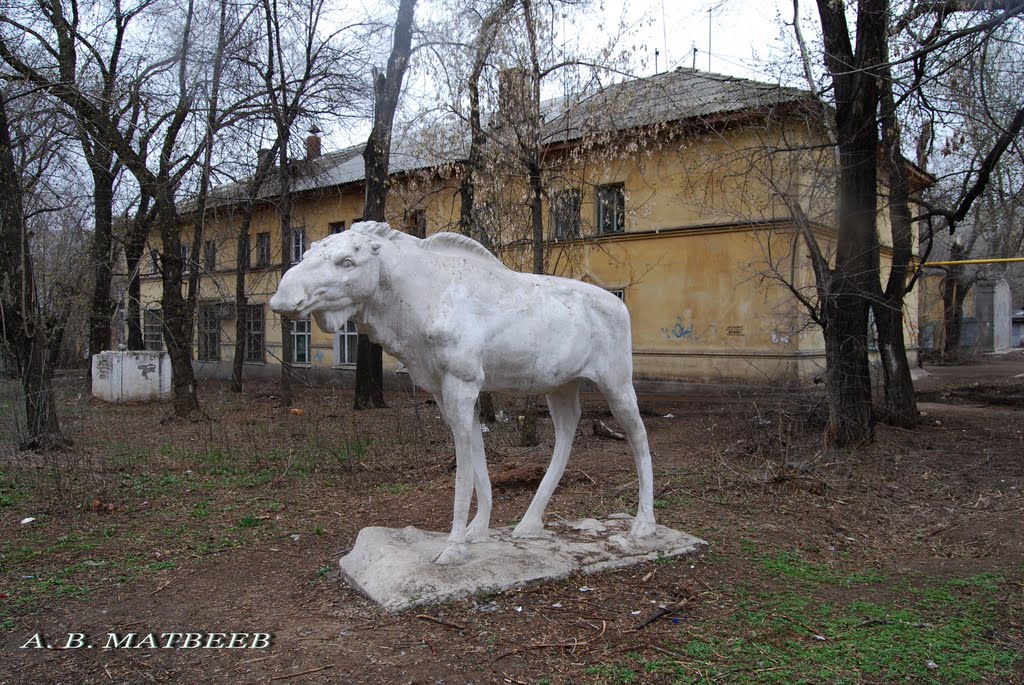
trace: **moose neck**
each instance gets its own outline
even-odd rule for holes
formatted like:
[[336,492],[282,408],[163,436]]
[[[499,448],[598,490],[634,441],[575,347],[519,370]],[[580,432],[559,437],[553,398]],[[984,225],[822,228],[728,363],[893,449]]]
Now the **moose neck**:
[[[434,272],[428,260],[416,259],[419,247],[393,243],[380,253],[382,272],[385,276],[379,289],[365,303],[354,319],[360,330],[382,347],[387,353],[408,365],[417,359],[417,350],[424,344],[417,334],[425,330],[425,320],[436,298],[430,295],[441,283],[442,277]],[[411,271],[416,277],[407,277]]]

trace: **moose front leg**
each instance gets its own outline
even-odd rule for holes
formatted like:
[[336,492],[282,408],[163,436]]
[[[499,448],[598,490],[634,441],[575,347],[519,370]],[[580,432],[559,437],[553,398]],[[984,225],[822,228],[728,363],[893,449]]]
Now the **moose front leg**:
[[[467,383],[449,376],[443,383],[439,404],[442,408],[442,414],[452,433],[456,452],[456,477],[452,528],[447,548],[434,560],[439,564],[458,564],[466,559],[467,526],[474,481],[474,449],[477,443],[482,447],[482,439],[473,436],[475,405],[478,389]],[[489,497],[489,479],[486,488]],[[488,478],[484,470],[483,479]]]

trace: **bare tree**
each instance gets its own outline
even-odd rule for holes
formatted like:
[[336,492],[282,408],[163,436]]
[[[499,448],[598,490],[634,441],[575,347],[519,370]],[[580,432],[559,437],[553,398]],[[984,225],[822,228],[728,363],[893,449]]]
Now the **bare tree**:
[[[385,72],[373,71],[374,108],[373,126],[363,154],[365,173],[365,188],[364,215],[365,220],[384,221],[394,119],[402,89],[402,84],[411,54],[412,30],[416,0],[401,0],[396,18],[391,51]],[[383,394],[383,376],[382,349],[361,333],[358,338],[356,381],[354,396],[354,408],[361,409],[386,406]]]
[[[25,398],[27,436],[21,445],[23,449],[35,448],[48,449],[62,446],[65,442],[60,426],[52,379],[69,308],[48,310],[40,298],[40,286],[35,268],[32,241],[27,212],[26,163],[43,165],[34,175],[37,180],[50,171],[49,164],[40,159],[60,154],[51,144],[55,142],[56,121],[53,115],[38,117],[34,125],[29,126],[33,136],[17,136],[9,119],[8,95],[0,88],[0,271],[5,275],[0,282],[0,323],[5,356],[11,358],[20,377]],[[20,166],[15,160],[15,149],[20,152]],[[31,151],[29,145],[42,145]]]

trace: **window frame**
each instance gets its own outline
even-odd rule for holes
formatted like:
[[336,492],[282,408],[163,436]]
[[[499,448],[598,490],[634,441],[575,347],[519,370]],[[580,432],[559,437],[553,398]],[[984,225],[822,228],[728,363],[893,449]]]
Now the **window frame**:
[[[266,363],[266,324],[265,307],[263,303],[246,305],[245,334],[245,339],[243,347],[243,363]],[[255,311],[260,312],[258,317],[252,316]],[[259,323],[257,331],[255,322]]]
[[291,263],[295,264],[301,261],[304,254],[307,248],[306,230],[304,226],[300,226],[291,229],[290,242],[290,253]]
[[257,238],[257,244],[256,248],[257,254],[257,267],[265,267],[270,265],[271,251],[271,241],[269,232],[260,232],[256,234]]
[[160,352],[164,351],[163,327],[161,309],[157,308],[145,308],[142,313],[143,317],[142,326],[143,346],[145,350]]
[[404,226],[406,233],[415,237],[422,239],[426,238],[428,225],[426,211],[424,208],[413,208],[405,211],[404,220]]
[[566,188],[556,192],[552,198],[551,207],[551,218],[555,240],[563,240],[579,238],[581,234],[582,222],[582,192],[575,188]]
[[[307,317],[303,319],[290,319],[289,334],[292,338],[292,357],[291,364],[299,366],[306,366],[312,364],[312,350],[311,346],[312,332],[311,318]],[[300,349],[299,343],[300,339],[304,339],[304,343],[301,349],[304,351],[305,360],[300,360],[298,353]]]
[[595,227],[598,235],[609,235],[625,232],[625,196],[624,183],[612,183],[597,186],[595,192]]
[[[345,326],[334,334],[334,368],[352,368],[357,364],[358,352],[358,335],[353,322],[350,320],[345,322]],[[349,350],[352,350],[351,360],[349,358]],[[350,343],[352,347],[348,346]]]
[[221,344],[220,335],[220,318],[217,313],[219,306],[215,303],[204,303],[199,306],[196,325],[197,335],[196,357],[197,361],[220,361],[220,348]]
[[339,221],[333,221],[328,223],[328,234],[331,235],[342,233],[346,230],[346,223],[343,219]]

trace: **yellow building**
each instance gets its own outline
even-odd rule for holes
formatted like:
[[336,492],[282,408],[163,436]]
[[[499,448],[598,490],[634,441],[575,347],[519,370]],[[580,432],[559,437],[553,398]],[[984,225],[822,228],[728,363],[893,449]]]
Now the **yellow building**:
[[[798,203],[826,252],[834,242],[834,162],[819,107],[803,91],[686,69],[679,70],[630,81],[594,93],[544,103],[543,150],[545,272],[587,280],[622,297],[631,314],[636,379],[660,381],[686,380],[784,384],[804,383],[824,369],[824,339],[792,293],[813,291],[813,273],[791,218]],[[207,213],[202,254],[191,260],[202,272],[195,352],[198,373],[229,378],[233,352],[236,246],[241,214],[241,185],[218,190]],[[298,164],[288,256],[297,261],[310,243],[359,221],[363,202],[361,147],[319,155],[320,139],[310,136],[307,159]],[[421,140],[403,142],[392,156],[392,185],[387,212],[390,225],[420,235],[458,228],[460,155],[444,155]],[[282,245],[273,187],[260,194],[244,254],[250,327],[246,347],[246,377],[277,377],[281,351],[280,322],[265,304],[277,287]],[[530,269],[530,252],[527,174],[497,153],[476,177],[480,220],[473,237],[484,237],[511,268]],[[355,362],[354,327],[331,337],[305,321],[294,324],[294,363],[319,382],[348,382]],[[149,341],[158,345],[159,279],[149,277],[142,286]],[[884,206],[878,217],[885,262],[888,226]],[[910,294],[906,319],[917,321],[915,294]],[[915,331],[908,329],[908,347],[916,351]],[[928,178],[919,172],[913,179],[919,188]]]

